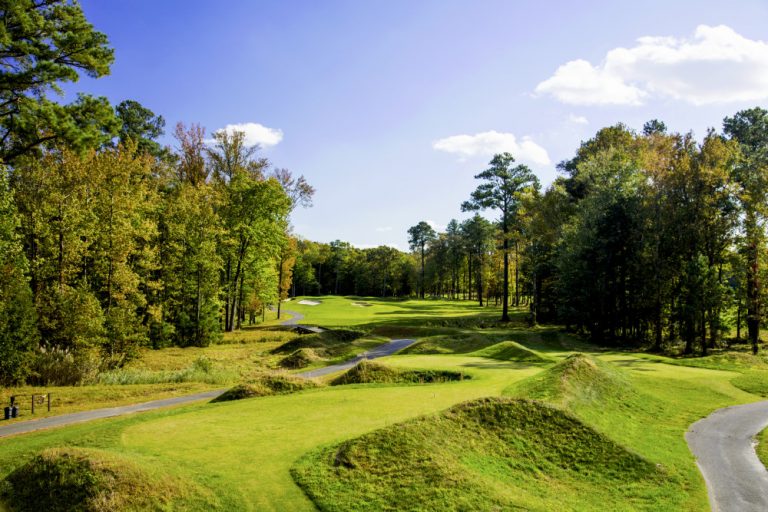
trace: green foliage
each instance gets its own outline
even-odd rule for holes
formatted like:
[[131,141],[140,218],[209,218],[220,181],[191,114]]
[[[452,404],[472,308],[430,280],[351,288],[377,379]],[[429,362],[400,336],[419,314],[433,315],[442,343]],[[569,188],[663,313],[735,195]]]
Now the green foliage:
[[445,370],[405,370],[390,367],[374,362],[363,360],[340,376],[331,381],[331,385],[382,383],[390,384],[401,383],[436,383],[465,380],[472,377],[460,372]]
[[130,141],[135,142],[137,151],[141,153],[147,153],[156,157],[160,156],[164,153],[156,139],[164,134],[165,121],[162,116],[158,116],[135,100],[125,100],[118,105],[115,110],[121,125],[119,136],[120,142],[124,144]]
[[49,347],[43,346],[36,354],[32,364],[32,370],[27,382],[33,385],[48,386],[52,385],[67,386],[77,385],[92,381],[96,376],[101,368],[101,361],[97,354],[94,350],[87,350],[82,347],[78,350],[62,348],[55,346]]
[[215,366],[211,360],[206,357],[202,356],[194,360],[190,366],[179,370],[165,370],[153,371],[144,369],[124,368],[100,373],[96,379],[98,383],[105,385],[126,385],[195,382],[210,384],[225,384],[230,383],[239,377],[239,373],[231,369]]
[[54,512],[61,511],[99,512],[146,509],[160,509],[169,506],[182,491],[182,486],[177,482],[166,477],[156,481],[157,475],[150,474],[131,460],[96,450],[87,450],[75,448],[55,448],[45,450],[7,476],[4,482],[3,498],[12,510],[20,512],[47,510]]
[[0,44],[4,72],[0,80],[0,128],[3,144],[0,148],[0,158],[8,164],[41,144],[57,141],[78,149],[97,147],[113,137],[119,125],[106,99],[81,95],[74,103],[65,106],[46,98],[50,92],[61,93],[60,83],[77,81],[81,72],[93,77],[106,75],[113,60],[113,53],[104,34],[96,31],[86,19],[79,4],[63,0],[40,2],[29,0],[14,1],[6,0],[0,8],[3,14],[0,26]]
[[21,242],[16,232],[19,225],[19,221],[12,194],[8,186],[5,169],[0,169],[0,385],[7,386],[23,381],[30,371],[30,363],[39,338],[32,295],[28,282],[24,274],[27,270],[27,262]]

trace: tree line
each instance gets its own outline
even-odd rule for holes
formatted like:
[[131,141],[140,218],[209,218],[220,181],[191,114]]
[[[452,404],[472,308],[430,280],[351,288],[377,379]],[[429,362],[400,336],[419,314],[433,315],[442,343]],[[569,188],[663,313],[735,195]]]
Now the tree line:
[[107,74],[113,55],[105,36],[89,25],[77,3],[53,0],[41,2],[19,0],[0,5],[0,60],[4,70],[0,77],[0,317],[0,384],[29,383],[75,383],[96,372],[121,366],[136,355],[140,346],[209,345],[226,332],[253,321],[280,297],[283,256],[291,242],[289,214],[297,206],[310,204],[313,188],[303,179],[259,156],[257,146],[248,146],[242,132],[214,132],[209,142],[202,126],[177,124],[174,147],[162,147],[157,141],[164,131],[165,119],[131,99],[113,107],[106,99],[81,95],[69,106],[48,98],[64,82],[75,82],[81,72],[96,77]]
[[721,133],[711,128],[699,142],[692,133],[670,133],[663,122],[652,119],[638,133],[621,124],[604,128],[579,146],[574,156],[558,165],[560,176],[543,191],[534,173],[507,153],[494,156],[487,169],[475,176],[481,182],[460,207],[464,211],[488,210],[498,216],[493,223],[477,213],[464,221],[451,220],[442,233],[423,220],[409,229],[410,255],[388,247],[358,250],[340,241],[326,244],[298,241],[293,293],[436,297],[502,304],[502,321],[508,318],[506,305],[527,306],[531,323],[557,322],[609,345],[643,344],[659,351],[679,343],[684,353],[703,353],[731,339],[747,339],[757,353],[766,299],[760,284],[766,280],[765,222],[768,211],[768,111],[757,106],[724,118]]
[[765,299],[760,284],[765,281],[765,222],[768,204],[768,111],[756,106],[724,119],[721,134],[711,128],[699,143],[691,133],[669,133],[663,121],[648,121],[640,134],[621,124],[600,129],[594,137],[582,143],[573,158],[559,164],[560,175],[544,192],[528,167],[514,164],[512,154],[495,155],[488,169],[475,176],[482,182],[462,206],[463,210],[493,209],[500,216],[495,224],[476,216],[461,223],[451,221],[444,233],[437,233],[423,221],[410,229],[412,249],[426,257],[416,286],[437,296],[471,295],[473,286],[477,300],[496,298],[504,304],[529,305],[531,322],[558,322],[608,344],[644,343],[659,351],[671,343],[681,342],[685,353],[703,353],[731,337],[741,339],[744,327],[753,351],[757,352]]

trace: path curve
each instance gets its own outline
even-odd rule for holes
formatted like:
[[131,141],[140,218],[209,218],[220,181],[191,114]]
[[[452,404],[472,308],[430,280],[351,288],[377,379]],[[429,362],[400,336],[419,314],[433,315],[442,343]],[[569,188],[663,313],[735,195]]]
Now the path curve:
[[298,323],[306,317],[298,312],[286,309],[281,309],[281,314],[284,313],[290,314],[292,318],[281,322],[281,325],[285,325],[296,326],[301,325]]
[[50,428],[59,427],[82,422],[140,412],[148,411],[217,397],[225,391],[225,388],[188,395],[118,407],[98,409],[18,422],[0,426],[0,438]]
[[373,359],[391,355],[411,345],[417,341],[413,339],[396,339],[387,343],[380,345],[345,362],[295,374],[301,377],[308,378],[315,378],[323,376],[343,370],[349,369],[353,367],[363,360],[368,359]]
[[754,437],[768,426],[768,401],[763,401],[720,409],[692,425],[685,436],[691,450],[697,459],[697,463],[707,485],[710,505],[713,512],[763,512],[768,510],[768,471],[756,456]]
[[[413,339],[394,339],[387,343],[383,344],[344,362],[296,374],[298,376],[306,378],[315,378],[320,377],[351,368],[358,364],[361,360],[378,358],[391,355],[411,345],[417,341]],[[304,327],[309,327],[298,323],[304,319],[304,315],[297,312],[285,309],[280,310],[293,316],[291,319],[281,322],[281,325],[288,325]]]

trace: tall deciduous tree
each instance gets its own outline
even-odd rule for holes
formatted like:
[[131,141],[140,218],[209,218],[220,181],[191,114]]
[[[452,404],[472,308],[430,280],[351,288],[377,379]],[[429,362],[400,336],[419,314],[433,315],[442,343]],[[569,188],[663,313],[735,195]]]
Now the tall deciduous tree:
[[31,291],[26,277],[27,263],[23,250],[22,244],[17,232],[19,221],[12,194],[9,188],[5,169],[0,169],[0,385],[8,386],[22,382],[29,372],[31,357],[39,339]]
[[415,250],[419,250],[421,257],[420,288],[420,298],[425,299],[424,279],[425,257],[425,249],[427,244],[436,239],[436,232],[427,222],[422,221],[408,229],[410,249]]
[[744,227],[746,242],[745,254],[747,261],[747,322],[748,332],[754,354],[758,352],[760,322],[762,317],[760,309],[761,291],[759,279],[759,257],[764,245],[764,233],[762,225],[766,215],[766,200],[768,193],[768,111],[760,107],[741,111],[735,115],[724,119],[724,133],[739,142],[743,158],[736,168],[735,177],[741,188],[739,196],[744,212]]
[[539,183],[537,178],[527,166],[521,164],[513,167],[515,161],[511,153],[502,153],[494,156],[487,169],[474,177],[485,181],[471,194],[471,199],[462,204],[462,211],[472,211],[490,209],[498,210],[501,216],[499,221],[502,229],[503,261],[503,288],[502,321],[509,321],[508,307],[509,289],[509,236],[517,215],[519,204],[519,193],[526,187],[538,187]]

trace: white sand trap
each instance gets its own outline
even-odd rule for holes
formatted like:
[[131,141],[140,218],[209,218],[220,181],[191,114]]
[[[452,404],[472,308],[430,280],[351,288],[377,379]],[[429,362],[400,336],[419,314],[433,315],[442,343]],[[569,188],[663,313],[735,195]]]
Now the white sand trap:
[[371,307],[372,305],[372,304],[365,302],[354,302],[350,305],[357,307]]
[[311,306],[316,306],[322,304],[318,301],[308,300],[302,300],[297,302],[299,304]]

